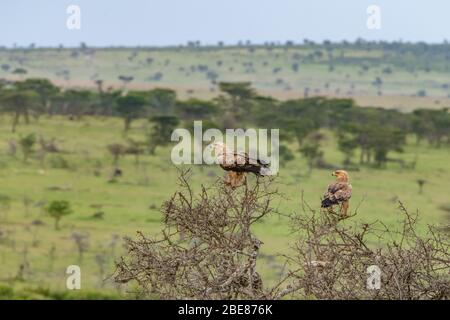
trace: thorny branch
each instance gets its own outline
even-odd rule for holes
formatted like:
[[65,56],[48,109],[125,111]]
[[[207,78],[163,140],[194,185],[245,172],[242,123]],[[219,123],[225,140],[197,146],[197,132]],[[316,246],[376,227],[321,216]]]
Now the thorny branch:
[[[118,262],[115,277],[116,282],[136,281],[144,294],[163,299],[279,299],[286,298],[319,299],[450,299],[450,257],[448,236],[430,226],[426,235],[421,237],[416,230],[418,216],[410,214],[404,205],[400,202],[400,212],[403,218],[400,228],[392,230],[378,220],[372,223],[352,224],[349,218],[344,221],[335,213],[314,210],[302,199],[301,204],[302,212],[291,216],[291,225],[298,238],[292,255],[286,256],[285,270],[278,283],[266,289],[256,267],[262,242],[256,238],[251,229],[254,223],[277,211],[271,205],[271,201],[280,194],[271,187],[271,183],[259,179],[234,190],[219,182],[207,190],[204,186],[196,196],[189,183],[188,172],[182,172],[180,178],[181,191],[175,193],[162,207],[164,226],[160,239],[149,239],[139,232],[137,240],[127,239],[127,256]],[[381,289],[369,290],[366,286],[368,276],[366,268],[376,264],[381,270]]]

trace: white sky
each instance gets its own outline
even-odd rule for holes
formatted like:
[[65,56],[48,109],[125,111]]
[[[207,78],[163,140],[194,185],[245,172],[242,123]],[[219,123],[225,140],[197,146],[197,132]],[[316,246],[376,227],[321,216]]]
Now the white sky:
[[[370,40],[390,40],[441,42],[445,39],[450,39],[450,0],[444,0],[286,0],[76,0],[0,0],[0,45],[11,46],[15,43],[23,47],[35,42],[38,46],[55,46],[61,44],[68,46],[77,46],[82,41],[94,46],[121,45],[129,46],[140,45],[172,45],[183,44],[191,40],[199,40],[205,44],[216,44],[219,40],[229,44],[249,40],[255,43],[292,40],[299,42],[305,38],[317,41],[327,39],[335,41],[345,40],[354,40],[358,37]],[[81,9],[81,30],[68,30],[66,26],[67,13],[66,9],[70,4],[79,5]],[[366,26],[367,15],[366,8],[374,3],[381,8],[381,30],[369,30]]]

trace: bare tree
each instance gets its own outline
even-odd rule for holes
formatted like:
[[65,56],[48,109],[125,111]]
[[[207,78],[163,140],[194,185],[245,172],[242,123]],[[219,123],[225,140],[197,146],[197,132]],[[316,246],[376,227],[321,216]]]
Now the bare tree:
[[[264,287],[262,279],[256,270],[261,242],[252,232],[251,225],[276,211],[271,205],[272,198],[281,196],[268,180],[257,179],[255,183],[246,182],[241,188],[228,188],[221,180],[209,188],[202,187],[199,194],[195,195],[188,181],[188,173],[182,173],[180,177],[182,191],[177,192],[163,205],[164,225],[161,237],[152,239],[139,232],[136,240],[126,239],[127,256],[118,261],[114,276],[117,283],[136,281],[142,294],[165,299],[280,299],[285,298],[318,299],[450,299],[450,252],[448,237],[430,226],[426,235],[421,235],[416,231],[417,215],[411,215],[400,202],[400,211],[403,218],[399,229],[390,229],[380,221],[369,223],[351,223],[355,213],[345,218],[334,212],[315,210],[302,201],[302,213],[290,215],[293,228],[299,235],[292,254],[285,256],[285,266],[278,282],[271,288]],[[370,266],[375,266],[380,272],[380,287],[373,290],[368,286]]]
[[138,240],[126,239],[129,256],[118,263],[115,278],[117,282],[125,283],[135,279],[146,294],[154,294],[164,299],[178,299],[182,298],[203,299],[255,299],[267,297],[261,278],[256,269],[256,263],[261,243],[250,230],[252,225],[273,211],[269,203],[276,191],[270,190],[268,184],[258,182],[253,186],[246,185],[236,191],[219,182],[212,187],[215,192],[213,196],[204,186],[199,195],[195,197],[187,178],[188,172],[181,175],[180,180],[183,192],[176,192],[163,206],[164,226],[161,239],[147,239],[140,231]]
[[70,237],[74,242],[77,248],[79,262],[81,263],[83,259],[83,254],[88,250],[89,246],[89,234],[85,233],[77,232],[77,231],[72,233]]
[[[450,249],[448,238],[429,225],[427,234],[422,236],[416,231],[418,214],[411,215],[401,202],[400,213],[402,220],[398,229],[390,229],[380,221],[351,225],[342,222],[339,216],[316,211],[304,204],[304,213],[294,216],[294,224],[299,232],[300,237],[296,245],[296,257],[288,257],[290,264],[296,266],[296,270],[288,273],[287,278],[294,279],[286,289],[278,291],[274,296],[279,297],[295,292],[296,296],[318,299],[388,299],[405,300],[428,299],[450,299]],[[366,287],[368,280],[372,279],[368,273],[373,265],[380,271],[379,277],[380,283],[379,289]]]
[[127,148],[123,145],[118,143],[114,143],[107,146],[108,151],[109,151],[113,158],[113,165],[116,166],[117,166],[120,158],[122,156],[126,153]]

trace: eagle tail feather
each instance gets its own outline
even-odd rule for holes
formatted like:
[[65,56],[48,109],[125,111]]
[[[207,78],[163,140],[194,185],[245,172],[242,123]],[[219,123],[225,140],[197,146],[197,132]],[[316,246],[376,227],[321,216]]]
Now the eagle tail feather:
[[328,208],[332,206],[337,203],[332,201],[328,198],[326,198],[322,200],[321,205],[322,208]]

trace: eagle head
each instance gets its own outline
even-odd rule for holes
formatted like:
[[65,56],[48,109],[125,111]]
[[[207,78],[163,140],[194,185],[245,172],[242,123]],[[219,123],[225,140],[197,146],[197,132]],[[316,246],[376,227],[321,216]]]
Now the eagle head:
[[331,175],[336,177],[338,181],[347,181],[349,180],[349,176],[347,172],[344,170],[337,170],[332,173],[333,174]]

